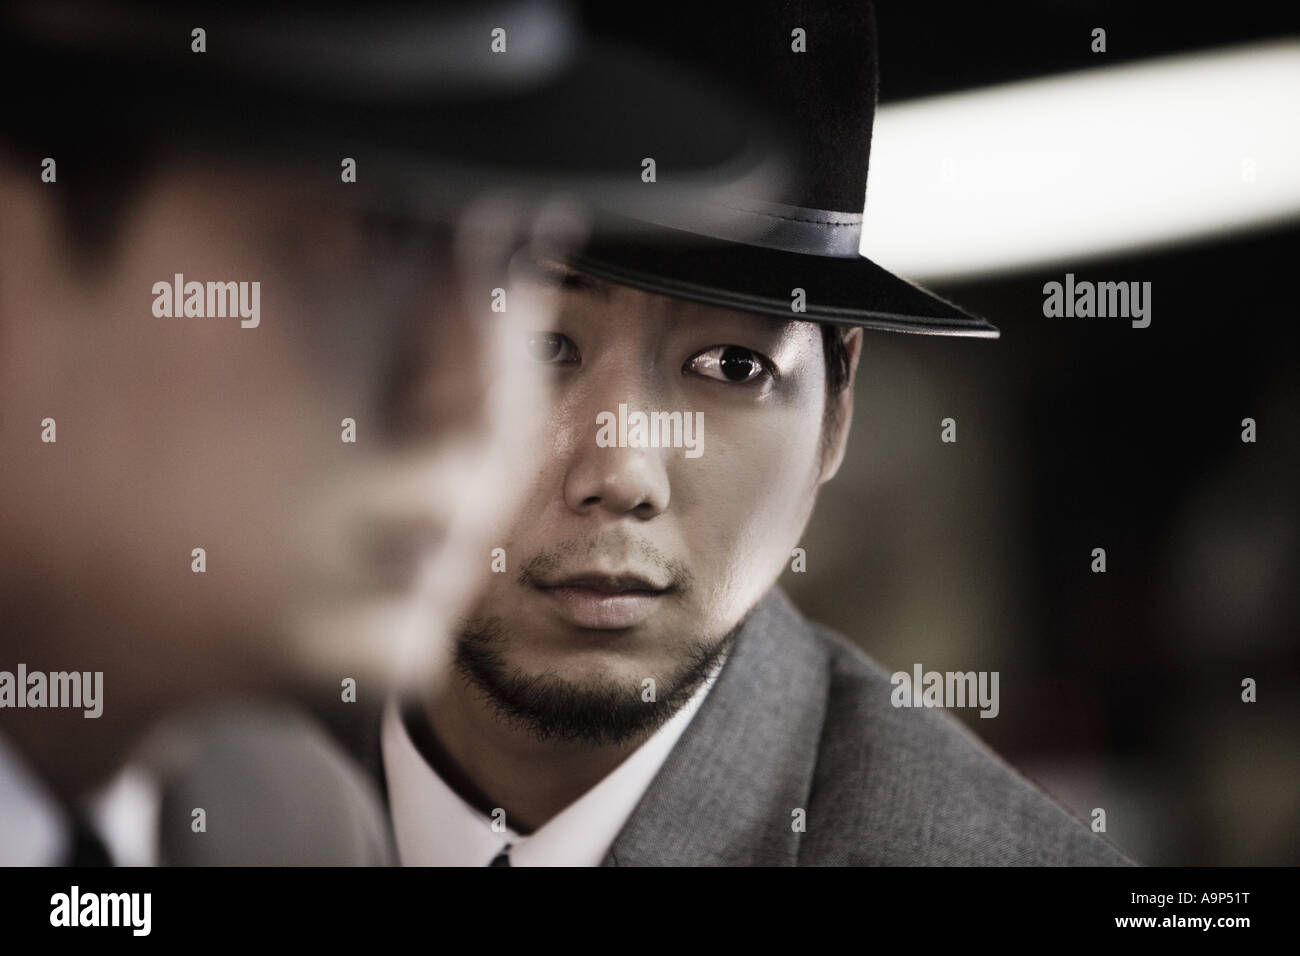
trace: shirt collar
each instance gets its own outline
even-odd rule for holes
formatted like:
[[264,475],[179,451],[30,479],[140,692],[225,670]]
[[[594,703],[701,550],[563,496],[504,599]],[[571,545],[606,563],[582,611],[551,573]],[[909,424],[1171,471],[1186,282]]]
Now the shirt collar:
[[161,792],[154,776],[140,767],[128,766],[103,788],[88,798],[85,807],[85,814],[107,847],[114,864],[118,866],[153,866],[158,864]]
[[67,851],[68,823],[65,812],[4,735],[0,733],[0,866],[47,866],[57,864]]
[[525,837],[500,822],[494,830],[493,820],[463,800],[424,760],[405,729],[395,700],[389,700],[383,716],[381,736],[382,756],[399,857],[404,866],[485,866],[508,844],[511,866],[600,866],[612,843],[718,678],[725,657],[686,703],[648,739],[596,785],[537,830]]
[[[56,866],[63,862],[70,852],[71,821],[67,812],[4,735],[0,733],[0,866]],[[159,795],[155,780],[144,771],[128,767],[84,801],[83,811],[87,820],[103,841],[114,864],[121,866],[149,866],[157,863]]]

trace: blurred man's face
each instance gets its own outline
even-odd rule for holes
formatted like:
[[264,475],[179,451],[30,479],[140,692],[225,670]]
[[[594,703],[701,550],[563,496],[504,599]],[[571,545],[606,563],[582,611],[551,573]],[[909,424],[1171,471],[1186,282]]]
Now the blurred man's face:
[[[5,660],[37,668],[105,671],[105,722],[118,708],[157,707],[170,691],[183,701],[201,691],[258,688],[310,671],[356,678],[429,667],[440,636],[489,560],[484,527],[513,501],[510,469],[492,455],[523,450],[515,428],[519,407],[537,407],[531,387],[544,370],[523,362],[510,322],[525,321],[530,302],[516,295],[505,314],[489,309],[500,275],[456,271],[446,239],[303,198],[269,170],[210,169],[177,162],[158,174],[129,204],[113,249],[97,271],[73,261],[49,185],[4,167],[0,241],[0,402],[5,466],[0,471],[0,602],[9,631]],[[235,317],[155,316],[155,282],[173,283],[176,272],[186,281],[260,282],[260,315],[255,328]],[[41,441],[46,418],[55,420],[56,442]],[[477,249],[468,259],[483,267],[491,255]],[[355,422],[355,442],[346,442],[344,418]],[[195,572],[199,547],[207,569]]]
[[[569,274],[556,321],[530,338],[529,353],[550,374],[553,399],[542,425],[547,451],[532,477],[519,518],[501,543],[509,557],[507,573],[493,574],[458,646],[458,665],[498,707],[542,737],[611,742],[648,730],[683,702],[728,645],[733,632],[782,571],[809,518],[818,486],[837,468],[844,430],[821,443],[827,379],[819,326],[711,308]],[[629,415],[677,412],[693,426],[695,447],[637,447]],[[654,680],[655,702],[646,701],[646,679]],[[629,423],[621,445],[619,418]]]

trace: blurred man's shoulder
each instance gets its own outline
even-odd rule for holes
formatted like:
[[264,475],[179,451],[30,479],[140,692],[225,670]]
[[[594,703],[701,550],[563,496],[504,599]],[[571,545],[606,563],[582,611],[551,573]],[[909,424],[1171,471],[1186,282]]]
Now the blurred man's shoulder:
[[845,637],[810,621],[801,639],[817,643],[827,655],[829,680],[823,724],[808,811],[807,830],[799,851],[801,864],[952,865],[1132,865],[1125,856],[1001,759],[975,734],[943,709],[913,705],[910,682],[904,693],[889,672]]

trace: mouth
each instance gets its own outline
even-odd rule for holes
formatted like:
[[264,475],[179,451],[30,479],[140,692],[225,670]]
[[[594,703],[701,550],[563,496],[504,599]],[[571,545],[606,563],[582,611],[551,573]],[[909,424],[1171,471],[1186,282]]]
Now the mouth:
[[672,587],[636,574],[603,574],[595,573],[566,576],[535,584],[536,589],[549,600],[562,618],[576,627],[599,630],[617,630],[630,628],[642,623],[658,610],[674,591]]

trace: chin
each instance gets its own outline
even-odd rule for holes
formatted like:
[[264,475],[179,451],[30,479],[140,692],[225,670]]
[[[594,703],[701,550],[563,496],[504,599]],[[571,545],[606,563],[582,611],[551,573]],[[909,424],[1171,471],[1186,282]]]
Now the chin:
[[674,668],[673,662],[639,648],[622,645],[616,640],[597,638],[594,642],[590,635],[568,635],[563,641],[545,640],[530,644],[527,648],[517,647],[504,655],[506,664],[516,672],[532,676],[547,674],[571,683],[586,683],[590,682],[617,683],[630,682],[638,684],[646,677],[657,677]]

